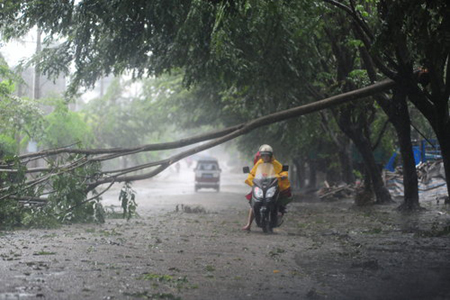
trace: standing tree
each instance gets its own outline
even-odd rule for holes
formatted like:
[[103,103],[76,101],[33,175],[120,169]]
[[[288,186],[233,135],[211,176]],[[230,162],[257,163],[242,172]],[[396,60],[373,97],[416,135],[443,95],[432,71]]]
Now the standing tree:
[[[355,24],[358,35],[371,59],[371,63],[384,75],[394,80],[398,85],[394,98],[396,105],[385,104],[385,110],[395,112],[389,116],[399,119],[394,121],[398,132],[405,135],[400,138],[400,144],[405,148],[409,147],[409,129],[405,124],[409,117],[406,112],[405,96],[411,101],[429,122],[435,133],[440,145],[444,164],[448,190],[450,194],[450,121],[448,102],[450,94],[450,70],[449,66],[450,54],[450,3],[444,0],[434,1],[398,1],[382,0],[377,2],[375,6],[367,1],[359,1],[358,5],[352,0],[340,2],[332,0],[323,0],[347,12],[351,21]],[[411,154],[403,148],[402,152],[406,174],[412,174],[404,184],[415,185],[414,172],[410,164]],[[415,190],[410,190],[405,197],[405,202],[401,208],[412,209],[418,206],[418,197]],[[368,12],[375,14],[379,22],[373,23],[367,23]]]
[[[333,114],[341,130],[351,139],[363,158],[366,172],[365,180],[366,190],[372,189],[376,197],[376,203],[380,204],[392,202],[390,194],[385,186],[382,178],[380,169],[375,159],[373,152],[371,125],[375,119],[376,114],[379,113],[375,108],[373,102],[349,103],[333,109]],[[334,58],[334,68],[328,68],[336,71],[335,80],[332,84],[338,87],[343,92],[354,90],[365,78],[365,73],[362,68],[356,47],[352,46],[352,38],[349,34],[351,31],[349,25],[335,26],[338,24],[342,24],[344,19],[342,13],[338,12],[330,12],[326,15],[328,23],[324,27],[331,53]]]

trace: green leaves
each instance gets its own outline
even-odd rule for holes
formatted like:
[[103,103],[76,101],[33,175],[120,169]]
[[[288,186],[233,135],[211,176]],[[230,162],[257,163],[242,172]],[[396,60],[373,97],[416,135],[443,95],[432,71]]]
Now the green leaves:
[[40,144],[45,148],[55,148],[80,143],[86,147],[93,143],[93,136],[91,130],[84,121],[81,114],[79,113],[68,110],[67,104],[61,99],[57,104],[54,111],[45,117],[44,127],[42,135],[40,139]]
[[[95,198],[87,202],[87,188],[90,178],[94,177],[100,170],[100,164],[96,163],[91,163],[65,172],[61,172],[56,176],[51,176],[49,183],[53,190],[49,196],[46,208],[51,215],[55,215],[60,222],[65,223],[102,221],[101,214],[99,198]],[[83,158],[77,155],[68,156],[67,160],[53,161],[54,168],[58,170],[58,165],[68,165]]]
[[[13,95],[15,84],[22,81],[19,76],[9,69],[3,58],[0,57],[0,135],[3,136],[2,141],[10,140],[9,144],[11,147],[11,139],[14,139],[19,136],[25,136],[32,139],[41,129],[43,111],[38,107],[37,103],[28,99],[23,99]],[[17,144],[14,148],[18,149],[19,144]],[[0,158],[3,156],[0,152]]]
[[123,218],[125,218],[129,220],[136,215],[136,212],[137,204],[135,200],[135,195],[136,195],[135,191],[131,188],[131,184],[130,182],[126,182],[122,188],[119,195],[119,201],[121,202],[121,206],[123,210]]
[[[0,226],[9,228],[21,226],[30,227],[48,228],[55,227],[63,223],[88,222],[104,222],[104,211],[98,196],[87,200],[87,186],[89,182],[99,171],[100,165],[96,163],[86,164],[70,169],[71,164],[78,162],[84,158],[76,155],[48,161],[52,171],[40,174],[30,183],[25,175],[26,167],[19,162],[7,161],[1,163],[8,163],[11,169],[18,171],[14,173],[1,172],[0,185],[2,189],[0,193]],[[22,202],[33,201],[33,205],[24,206]]]

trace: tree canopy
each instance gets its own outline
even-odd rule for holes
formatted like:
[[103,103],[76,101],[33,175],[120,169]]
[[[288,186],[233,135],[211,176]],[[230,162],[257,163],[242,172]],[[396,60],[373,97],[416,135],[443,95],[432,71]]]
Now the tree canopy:
[[[22,36],[36,26],[45,34],[44,47],[29,63],[38,65],[43,73],[55,77],[61,73],[71,74],[69,96],[74,97],[81,87],[89,88],[106,75],[130,74],[134,78],[148,78],[139,99],[118,98],[120,85],[113,86],[110,94],[89,104],[96,113],[85,117],[95,126],[94,131],[110,149],[57,149],[44,154],[68,153],[92,156],[84,160],[78,156],[66,164],[73,168],[131,153],[192,145],[197,142],[216,139],[178,155],[155,162],[147,162],[87,183],[87,191],[100,184],[146,178],[159,172],[178,159],[252,131],[240,144],[249,153],[255,151],[246,145],[264,140],[281,149],[280,154],[313,164],[319,151],[338,158],[348,181],[353,181],[350,153],[347,141],[351,140],[361,154],[371,177],[365,181],[372,184],[380,203],[390,198],[384,187],[372,151],[383,137],[388,119],[393,126],[399,139],[409,186],[417,186],[417,179],[410,174],[416,170],[413,165],[410,133],[409,100],[429,123],[441,145],[447,174],[450,181],[450,127],[448,103],[450,91],[449,64],[450,50],[450,5],[445,1],[332,0],[306,1],[244,0],[240,1],[172,0],[147,0],[15,1],[7,0],[0,3],[0,29],[5,40]],[[120,143],[131,145],[130,140],[144,142],[138,135],[150,124],[156,129],[164,119],[183,126],[213,125],[223,129],[179,141],[123,148]],[[340,106],[313,116],[290,120],[323,105],[315,101],[354,91],[365,100]],[[404,201],[418,205],[417,189],[409,192]],[[125,176],[130,172],[150,167],[157,168],[142,175]],[[124,130],[123,141],[116,140],[108,133]],[[114,114],[118,120],[107,119],[104,114]],[[338,151],[329,151],[331,142]],[[367,90],[362,87],[379,82]],[[126,106],[131,101],[135,102],[134,108]],[[107,126],[102,126],[98,119],[102,119]],[[8,95],[7,88],[0,92]]]

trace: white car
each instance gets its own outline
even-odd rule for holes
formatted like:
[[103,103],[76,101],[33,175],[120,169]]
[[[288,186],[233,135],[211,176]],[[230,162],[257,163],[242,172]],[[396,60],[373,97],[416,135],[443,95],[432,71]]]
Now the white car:
[[197,161],[197,165],[194,170],[195,174],[195,191],[197,191],[201,188],[213,188],[220,192],[220,176],[221,170],[218,163],[217,159],[213,158],[202,158]]

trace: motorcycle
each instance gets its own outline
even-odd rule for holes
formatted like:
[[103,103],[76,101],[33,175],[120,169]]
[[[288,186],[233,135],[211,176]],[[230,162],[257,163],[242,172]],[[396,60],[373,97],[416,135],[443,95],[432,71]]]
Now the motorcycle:
[[[252,192],[252,196],[250,202],[254,215],[257,226],[262,228],[264,233],[269,233],[273,232],[273,228],[278,227],[282,224],[282,217],[278,215],[279,209],[279,204],[278,200],[280,195],[279,185],[280,175],[276,174],[273,165],[270,163],[262,163],[257,167],[253,181]],[[249,167],[244,167],[243,169],[244,173],[250,173]],[[283,165],[282,171],[288,171],[289,167],[287,165]]]

